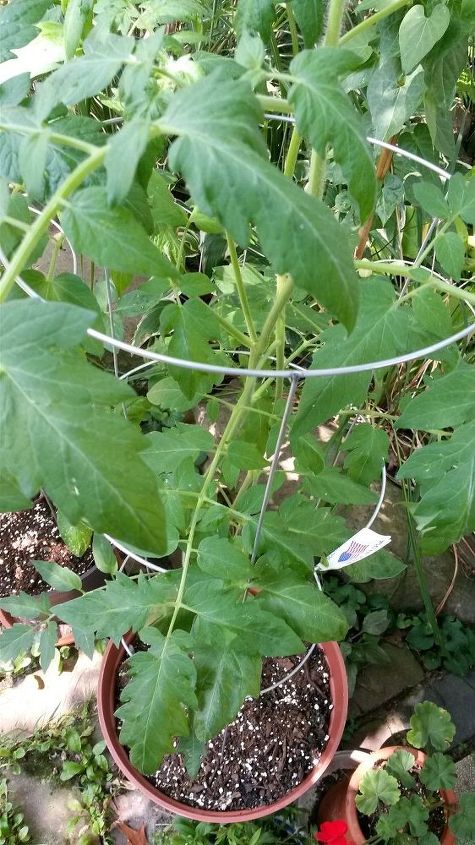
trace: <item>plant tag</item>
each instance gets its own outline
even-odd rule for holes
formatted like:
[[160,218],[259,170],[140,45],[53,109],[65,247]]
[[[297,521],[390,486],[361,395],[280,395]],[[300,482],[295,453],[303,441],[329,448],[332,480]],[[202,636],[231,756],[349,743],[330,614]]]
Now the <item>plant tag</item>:
[[368,528],[364,528],[327,556],[328,565],[318,564],[315,569],[322,571],[340,569],[357,562],[375,553],[388,544],[391,540],[391,536],[387,535],[381,535]]

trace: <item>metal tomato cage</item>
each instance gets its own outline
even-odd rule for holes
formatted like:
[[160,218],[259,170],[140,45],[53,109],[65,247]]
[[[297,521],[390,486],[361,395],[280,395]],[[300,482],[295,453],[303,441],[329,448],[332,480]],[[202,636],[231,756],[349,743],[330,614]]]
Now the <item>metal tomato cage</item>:
[[[289,382],[289,389],[270,466],[261,507],[258,518],[251,557],[251,562],[255,561],[263,524],[264,516],[271,496],[272,484],[279,462],[291,412],[300,381],[305,379],[353,374],[372,371],[410,362],[430,355],[452,344],[470,336],[475,330],[475,321],[463,329],[443,340],[404,354],[390,358],[357,365],[329,368],[306,369],[293,364],[291,369],[255,369],[243,367],[228,367],[202,362],[189,361],[138,347],[117,339],[114,332],[111,288],[109,275],[105,270],[106,291],[107,297],[110,335],[89,328],[86,334],[112,348],[115,375],[122,380],[156,363],[163,363],[201,372],[232,376],[280,379]],[[444,183],[452,177],[441,168],[409,151],[368,136],[367,141],[373,145],[387,149],[412,161],[437,174]],[[168,571],[138,554],[106,533],[106,538],[126,556],[121,568],[132,559],[153,572],[162,573]],[[118,350],[143,358],[145,362],[119,376],[117,356]],[[261,694],[271,691],[294,675],[309,658],[315,648],[313,644],[296,667],[275,684],[261,691]],[[386,471],[383,464],[380,497],[371,518],[364,527],[369,528],[377,517],[384,500],[386,484]],[[18,275],[16,282],[25,293],[32,298],[46,301]],[[64,236],[72,255],[74,273],[77,269],[77,258],[72,246],[57,221],[51,221],[53,226]],[[420,256],[438,222],[438,218],[433,218],[426,237],[415,260]],[[287,115],[267,114],[265,118],[293,123],[293,118]],[[0,260],[8,268],[8,261],[0,248]],[[123,638],[122,643],[129,656],[133,653]],[[318,575],[315,570],[316,585],[321,590],[322,586]],[[475,318],[475,310],[469,302],[465,303]],[[433,275],[447,282],[442,276],[432,270]],[[41,214],[37,208],[30,207],[32,213]],[[401,262],[395,262],[395,274],[400,266]],[[401,295],[406,291],[407,280],[402,289]],[[413,264],[406,262],[409,267]]]

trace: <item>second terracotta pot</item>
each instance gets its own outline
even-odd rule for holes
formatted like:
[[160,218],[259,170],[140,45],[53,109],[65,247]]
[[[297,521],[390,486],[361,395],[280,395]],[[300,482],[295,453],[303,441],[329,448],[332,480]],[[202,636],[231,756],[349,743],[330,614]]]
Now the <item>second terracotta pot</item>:
[[[363,777],[367,772],[383,761],[387,760],[396,750],[407,750],[414,755],[416,765],[422,767],[427,757],[422,751],[404,746],[389,746],[369,754],[366,760],[359,765],[351,775],[331,787],[320,804],[319,811],[319,822],[332,821],[339,819],[345,821],[348,827],[348,838],[356,845],[364,845],[366,840],[359,823],[355,800]],[[441,790],[441,796],[445,804],[448,816],[457,809],[457,796],[452,790]],[[447,824],[440,840],[443,845],[455,845],[456,839]]]
[[[279,811],[296,800],[313,786],[322,776],[329,765],[338,748],[346,722],[348,703],[348,691],[346,670],[341,652],[336,642],[320,643],[329,668],[331,698],[334,706],[331,712],[328,731],[329,740],[317,764],[301,783],[279,799],[273,803],[250,809],[230,811],[218,811],[204,810],[181,803],[155,788],[140,772],[131,765],[126,749],[119,743],[114,712],[116,705],[116,681],[119,668],[126,655],[123,646],[117,648],[113,643],[109,643],[103,659],[99,681],[97,704],[101,730],[109,751],[115,762],[124,775],[152,801],[168,811],[194,820],[212,823],[229,823],[250,821]],[[129,634],[125,641],[131,642],[136,635]]]

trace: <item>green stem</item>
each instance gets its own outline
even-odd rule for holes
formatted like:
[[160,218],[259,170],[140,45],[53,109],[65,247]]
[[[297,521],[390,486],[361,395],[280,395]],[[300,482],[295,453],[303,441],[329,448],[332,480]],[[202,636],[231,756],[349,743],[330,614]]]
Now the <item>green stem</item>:
[[285,5],[291,39],[293,56],[296,56],[299,51],[299,46],[298,33],[296,23],[291,4],[287,2]]
[[64,198],[70,195],[83,181],[87,176],[101,165],[107,152],[107,147],[95,148],[91,154],[75,168],[48,202],[16,250],[8,267],[0,280],[0,302],[4,301],[14,286],[16,278],[22,271],[29,258],[42,236],[47,230],[50,222],[57,212]]
[[257,342],[257,335],[255,329],[244,283],[242,277],[241,268],[239,263],[235,244],[229,233],[226,233],[228,249],[230,254],[231,264],[234,272],[235,280],[240,302],[246,324],[247,330],[252,343]]
[[[80,150],[91,156],[98,148],[94,145],[74,137],[51,131],[47,129],[43,130],[47,132],[49,141]],[[36,127],[19,124],[0,122],[0,130],[3,131],[16,133],[26,135],[38,135],[40,130]]]
[[[285,368],[285,318],[286,302],[284,301],[277,320],[275,326],[276,354],[276,369],[280,370]],[[275,392],[274,413],[276,410],[276,404],[283,394],[283,379],[276,379]],[[276,291],[278,297],[286,281],[286,277],[281,275],[277,275],[276,280]]]
[[242,332],[236,327],[228,320],[216,311],[212,311],[213,315],[216,320],[220,323],[228,334],[233,337],[237,340],[239,344],[248,347],[246,348],[251,348],[252,344],[248,336]]
[[362,21],[339,38],[339,45],[345,45],[351,40],[373,26],[399,9],[409,4],[412,0],[394,0],[394,2],[389,4],[385,7]]
[[267,112],[291,114],[293,110],[291,105],[288,100],[280,97],[276,97],[268,95],[257,95],[257,98],[263,110]]
[[[312,150],[310,161],[309,178],[306,188],[307,192],[314,196],[322,199],[324,191],[326,171],[326,154],[321,155],[314,150]],[[338,46],[339,39],[346,2],[346,0],[330,0],[326,31],[324,41],[324,46],[334,47]]]
[[51,258],[46,278],[50,281],[54,276],[57,260],[62,245],[63,239],[62,235],[58,234],[53,240],[53,246]]
[[24,232],[28,232],[30,228],[29,224],[23,222],[7,215],[1,217],[1,224],[7,224],[15,228]]
[[284,174],[290,178],[293,178],[297,162],[299,149],[301,142],[301,137],[294,125],[291,137],[284,165]]
[[[368,269],[373,273],[383,275],[396,275],[409,278],[416,282],[419,280],[414,278],[414,269],[415,265],[407,266],[403,264],[387,262],[372,262],[366,259],[362,259],[354,262],[356,269]],[[451,284],[450,283],[433,276],[421,284],[429,286],[453,297],[475,305],[475,294]],[[413,297],[417,291],[412,291],[402,297],[399,301],[401,303]]]

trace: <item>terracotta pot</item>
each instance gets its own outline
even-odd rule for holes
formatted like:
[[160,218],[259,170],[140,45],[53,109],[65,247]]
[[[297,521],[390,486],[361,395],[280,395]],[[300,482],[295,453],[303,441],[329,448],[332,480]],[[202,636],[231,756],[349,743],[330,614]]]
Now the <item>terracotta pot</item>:
[[[330,715],[329,740],[317,764],[301,783],[274,803],[251,809],[235,811],[218,811],[204,810],[189,806],[171,798],[151,785],[141,773],[131,765],[127,752],[119,742],[114,715],[116,680],[118,670],[125,656],[123,645],[117,648],[113,643],[109,643],[103,659],[99,681],[97,703],[101,730],[109,751],[117,765],[124,775],[152,801],[168,811],[194,820],[215,823],[228,823],[248,821],[274,813],[295,801],[315,784],[322,776],[337,751],[346,722],[348,703],[348,691],[345,665],[338,645],[334,642],[320,643],[329,667],[331,699],[334,705]],[[130,643],[136,635],[130,633],[125,639]]]
[[[355,845],[364,845],[366,839],[360,827],[355,801],[363,776],[378,763],[388,759],[394,751],[401,749],[412,753],[418,766],[422,767],[427,755],[419,750],[403,746],[390,746],[368,754],[367,759],[358,766],[353,773],[338,783],[329,790],[322,801],[319,808],[319,822],[330,821],[340,819],[345,821],[348,826],[348,838],[353,841]],[[440,794],[446,806],[447,817],[456,811],[457,805],[457,796],[452,790],[441,790]],[[455,845],[456,839],[446,824],[441,840],[442,845]]]
[[[102,586],[105,582],[105,576],[94,565],[81,576],[83,590],[87,592]],[[74,590],[62,592],[54,590],[49,590],[48,595],[51,605],[54,606],[78,597],[80,593]],[[59,627],[60,635],[56,643],[57,647],[74,645],[74,638],[72,633],[70,627],[60,622]],[[20,621],[6,611],[0,609],[0,624],[5,628],[11,628],[13,623]]]

